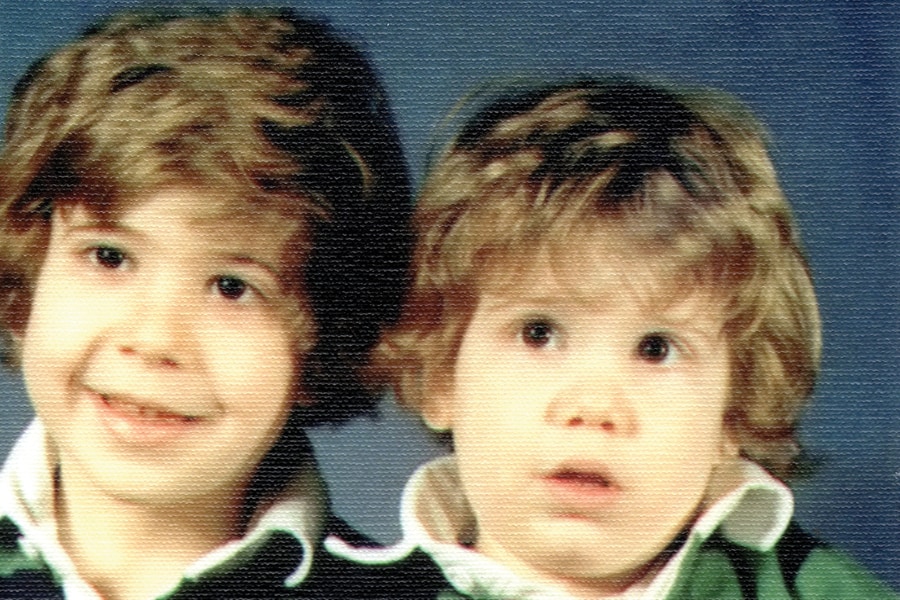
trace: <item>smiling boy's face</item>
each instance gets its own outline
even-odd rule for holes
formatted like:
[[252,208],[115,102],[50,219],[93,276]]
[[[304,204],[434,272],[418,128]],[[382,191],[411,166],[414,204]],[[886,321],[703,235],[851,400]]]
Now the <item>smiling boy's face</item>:
[[295,364],[297,299],[286,292],[283,280],[285,252],[296,230],[295,224],[260,218],[203,218],[208,198],[193,192],[164,191],[132,203],[113,219],[101,221],[77,204],[54,210],[49,247],[35,289],[30,316],[22,341],[22,364],[28,392],[60,461],[63,488],[76,481],[83,488],[129,502],[168,506],[185,502],[239,504],[248,478],[279,435],[294,401]]
[[477,550],[526,577],[588,597],[619,590],[642,576],[655,559],[691,521],[700,509],[713,468],[736,453],[723,426],[729,392],[729,360],[720,307],[702,291],[688,295],[668,281],[664,267],[645,267],[654,258],[621,252],[627,245],[592,241],[583,248],[587,252],[565,256],[565,263],[544,258],[516,274],[512,284],[484,287],[462,341],[450,383],[426,403],[425,417],[433,427],[451,429],[462,483],[478,522]]

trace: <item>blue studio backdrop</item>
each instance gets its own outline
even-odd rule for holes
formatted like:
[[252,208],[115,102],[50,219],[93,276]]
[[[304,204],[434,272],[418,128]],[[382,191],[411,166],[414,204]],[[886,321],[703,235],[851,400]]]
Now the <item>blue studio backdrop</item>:
[[[460,95],[487,78],[609,72],[636,73],[722,87],[743,99],[764,119],[773,134],[775,162],[800,224],[813,267],[824,320],[825,350],[822,378],[802,428],[803,443],[822,466],[814,477],[796,486],[798,519],[810,531],[842,547],[900,589],[900,382],[896,349],[900,347],[897,184],[900,171],[898,4],[892,0],[753,0],[566,0],[426,1],[404,0],[287,0],[281,3],[326,18],[366,48],[384,76],[415,177],[420,178],[437,123]],[[414,421],[386,401],[381,418],[313,431],[313,439],[339,514],[384,543],[398,539],[397,509],[402,484],[416,465],[441,451]],[[4,113],[11,86],[33,60],[70,39],[101,15],[140,3],[97,0],[0,0],[0,108]],[[4,456],[32,415],[17,374],[0,372],[0,454]]]

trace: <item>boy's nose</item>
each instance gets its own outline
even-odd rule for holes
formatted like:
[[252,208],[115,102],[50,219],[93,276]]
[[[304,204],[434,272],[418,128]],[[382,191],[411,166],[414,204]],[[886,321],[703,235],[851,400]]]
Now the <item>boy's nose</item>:
[[118,349],[124,355],[137,357],[150,366],[175,367],[183,364],[188,325],[186,321],[185,308],[163,295],[151,298],[146,297],[134,303],[127,317],[121,325],[118,342]]
[[591,429],[615,435],[631,436],[637,432],[637,418],[629,402],[621,395],[612,390],[605,390],[579,385],[563,390],[553,398],[547,407],[544,419],[550,424],[558,427]]

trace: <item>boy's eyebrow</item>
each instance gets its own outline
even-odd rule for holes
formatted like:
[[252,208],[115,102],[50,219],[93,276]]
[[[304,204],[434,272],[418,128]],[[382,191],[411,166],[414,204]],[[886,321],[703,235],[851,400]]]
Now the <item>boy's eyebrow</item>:
[[283,280],[286,271],[289,267],[285,262],[286,247],[283,243],[281,247],[273,256],[274,263],[259,256],[259,251],[254,252],[250,246],[236,247],[236,243],[241,241],[240,236],[227,236],[223,235],[214,237],[209,245],[210,252],[215,258],[244,266],[258,267],[264,270],[271,276],[279,281]]
[[260,260],[244,253],[238,254],[229,254],[224,252],[216,256],[228,262],[235,263],[242,266],[247,266],[260,268],[266,272],[277,281],[281,281],[283,276],[282,270],[280,270],[266,261]]
[[79,217],[79,223],[72,223],[70,219],[62,219],[65,233],[88,233],[92,232],[109,233],[124,233],[138,237],[148,237],[138,230],[129,227],[113,219],[102,219],[90,217]]
[[586,299],[582,300],[561,294],[552,294],[530,295],[526,292],[515,294],[511,292],[484,292],[481,297],[487,308],[494,310],[509,309],[527,309],[533,306],[537,310],[544,308],[560,308],[576,306],[589,306],[593,303]]

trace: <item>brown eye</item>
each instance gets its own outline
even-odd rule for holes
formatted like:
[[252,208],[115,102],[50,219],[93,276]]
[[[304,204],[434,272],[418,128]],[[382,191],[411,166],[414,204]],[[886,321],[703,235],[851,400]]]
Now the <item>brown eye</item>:
[[215,283],[216,290],[225,298],[232,300],[239,300],[246,292],[249,286],[241,279],[236,277],[224,276],[218,278]]
[[665,335],[659,334],[651,334],[643,337],[638,344],[637,352],[640,357],[651,362],[659,363],[663,362],[669,357],[673,350],[671,341]]
[[100,246],[93,249],[91,256],[94,263],[104,268],[111,269],[118,269],[124,264],[127,258],[124,252],[114,247],[104,246]]
[[557,333],[554,325],[545,321],[536,321],[527,322],[522,328],[520,332],[520,337],[525,345],[534,348],[541,348],[549,346],[556,342]]

